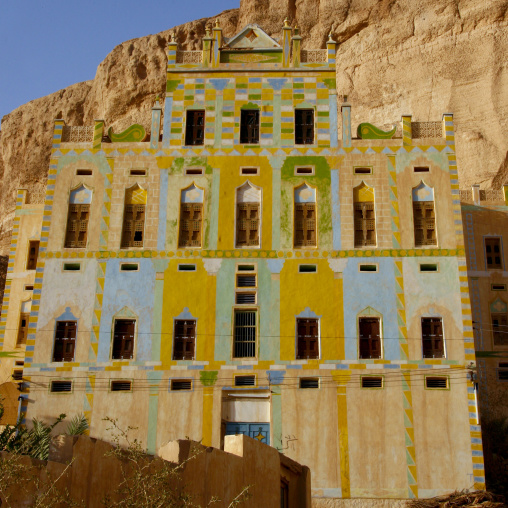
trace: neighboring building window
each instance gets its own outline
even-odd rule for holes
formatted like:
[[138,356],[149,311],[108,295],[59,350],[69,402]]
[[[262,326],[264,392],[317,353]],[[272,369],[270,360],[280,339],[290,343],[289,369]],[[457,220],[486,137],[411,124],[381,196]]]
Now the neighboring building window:
[[498,366],[498,380],[503,381],[508,381],[508,363],[506,362],[500,362]]
[[204,196],[204,191],[193,184],[181,192],[180,219],[179,242],[179,247],[201,247],[202,237],[203,204]]
[[316,191],[305,183],[303,185],[295,189],[294,206],[294,248],[309,247],[317,247],[316,222]]
[[441,358],[445,357],[444,348],[442,319],[437,317],[426,317],[421,319],[422,333],[422,340],[423,358]]
[[240,143],[249,144],[257,144],[259,141],[259,110],[255,109],[245,109],[241,111],[240,139]]
[[376,229],[375,220],[374,197],[374,190],[363,182],[353,190],[354,206],[354,225],[355,229],[354,238],[354,247],[376,246]]
[[239,358],[256,357],[256,340],[257,318],[257,312],[254,310],[235,310],[234,317],[234,333],[233,356],[235,358]]
[[25,313],[20,313],[20,317],[18,329],[18,333],[16,346],[18,346],[26,344],[27,337],[28,331],[28,325],[29,321],[30,313]]
[[494,345],[503,346],[508,345],[508,322],[506,313],[491,313],[492,326],[492,330]]
[[29,243],[27,263],[26,269],[29,270],[36,270],[37,261],[39,249],[39,241],[29,241]]
[[112,356],[113,359],[133,359],[135,324],[135,320],[129,319],[116,319],[114,325],[113,349]]
[[414,235],[415,241],[415,246],[436,245],[435,210],[434,209],[434,190],[422,182],[412,191],[413,203]]
[[502,269],[503,267],[502,259],[501,254],[501,239],[498,237],[486,237],[484,239],[486,258],[487,269]]
[[314,144],[314,110],[310,109],[295,109],[295,144]]
[[81,185],[70,193],[69,202],[66,233],[64,245],[65,248],[85,248],[87,241],[87,235],[92,195],[92,191],[83,185]]
[[297,359],[309,359],[307,358],[315,359],[319,358],[319,346],[318,319],[313,319],[297,318]]
[[75,344],[76,341],[77,321],[56,321],[56,328],[53,361],[56,362],[68,362],[74,360]]
[[193,360],[195,352],[196,324],[196,320],[175,320],[174,331],[174,341],[173,360]]
[[125,203],[123,225],[121,243],[121,248],[139,247],[143,247],[144,233],[145,213],[147,192],[137,184],[126,190],[125,197]]
[[359,320],[359,354],[361,359],[377,358],[381,358],[380,320],[379,318],[361,317]]
[[204,145],[205,114],[205,110],[188,110],[187,113],[186,132],[185,141],[185,145]]
[[260,229],[261,197],[261,190],[248,182],[237,189],[236,233],[236,247],[260,247]]

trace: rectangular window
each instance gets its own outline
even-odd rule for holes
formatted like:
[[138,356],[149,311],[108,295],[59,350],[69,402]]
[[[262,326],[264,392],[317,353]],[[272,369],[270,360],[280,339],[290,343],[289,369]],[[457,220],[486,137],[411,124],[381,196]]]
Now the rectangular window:
[[255,305],[256,303],[256,292],[237,292],[236,294],[235,303],[238,305]]
[[294,229],[295,227],[294,244],[295,247],[317,247],[316,234],[316,203],[295,203],[295,212]]
[[305,265],[301,264],[303,265],[299,265],[299,273],[316,273],[317,271],[317,265]]
[[39,241],[29,241],[28,257],[26,269],[29,270],[36,270],[37,261],[39,249]]
[[145,205],[131,205],[125,205],[121,245],[121,249],[132,247],[143,247],[144,228],[145,216]]
[[425,384],[426,388],[431,389],[446,389],[449,387],[448,384],[448,377],[444,377],[426,376],[425,379]]
[[202,212],[203,207],[203,203],[181,203],[180,214],[179,247],[201,247]]
[[295,144],[314,144],[314,110],[310,109],[295,109]]
[[508,363],[504,362],[500,362],[498,366],[498,372],[497,370],[498,376],[498,380],[503,381],[508,381]]
[[31,285],[24,285],[24,291],[33,291],[34,287],[34,286],[30,284]]
[[125,319],[115,319],[114,330],[112,359],[133,359],[135,323],[135,320]]
[[51,381],[50,388],[50,392],[55,393],[67,393],[72,392],[72,381]]
[[354,174],[372,174],[372,168],[370,167],[355,167],[354,170]]
[[237,220],[236,218],[237,226],[236,243],[237,247],[250,246],[259,246],[259,203],[239,203],[237,206]]
[[133,271],[139,271],[139,263],[121,263],[120,266],[120,271],[132,272]]
[[247,375],[245,376],[235,376],[234,379],[234,385],[237,386],[255,386],[256,384],[256,380],[254,375]]
[[378,270],[378,265],[376,264],[360,264],[359,267],[359,271],[362,272],[377,272]]
[[77,321],[56,321],[56,327],[55,340],[53,358],[53,362],[69,362],[74,360],[75,345],[76,339],[77,325]]
[[257,312],[254,310],[235,310],[234,317],[234,332],[233,355],[234,358],[253,358],[256,356]]
[[202,175],[203,173],[203,169],[201,168],[188,168],[185,170],[185,174],[188,175]]
[[318,319],[309,319],[297,318],[297,359],[309,359],[307,358],[315,359],[319,358],[319,342]]
[[114,381],[111,381],[110,389],[114,392],[123,391],[128,391],[128,392],[132,391],[132,381],[128,380],[118,380]]
[[319,379],[317,378],[300,378],[300,388],[305,389],[318,389],[319,387]]
[[196,324],[196,320],[175,320],[174,331],[174,343],[173,360],[193,360],[195,352]]
[[188,379],[182,379],[180,380],[176,379],[172,379],[170,382],[170,390],[173,391],[188,391],[192,390],[192,380]]
[[355,235],[354,239],[355,243],[355,247],[376,246],[375,212],[374,207],[374,202],[356,202],[354,205],[354,217]]
[[257,144],[259,141],[259,110],[255,109],[251,109],[249,110],[241,110],[240,140],[240,143],[245,144]]
[[81,269],[81,264],[79,263],[64,263],[63,266],[63,271],[67,272],[70,271],[80,271]]
[[414,167],[414,172],[417,173],[428,172],[430,171],[429,167]]
[[484,239],[486,257],[487,269],[502,269],[503,267],[502,259],[501,254],[501,238],[494,238],[488,237]]
[[420,264],[419,267],[420,272],[438,272],[438,265],[436,264],[428,264],[422,263],[424,264]]
[[258,175],[259,173],[259,168],[255,167],[243,167],[245,168],[241,168],[241,174],[244,175]]
[[76,174],[78,176],[91,176],[93,173],[94,172],[90,169],[77,169]]
[[363,317],[359,319],[359,354],[361,359],[381,358],[380,318]]
[[508,345],[508,322],[506,313],[491,313],[492,326],[492,330],[494,345],[503,346]]
[[443,332],[442,319],[437,317],[426,317],[421,319],[422,335],[422,344],[423,358],[442,358],[445,356],[444,347]]
[[23,370],[13,370],[11,376],[14,382],[15,381],[22,381],[23,379]]
[[314,175],[314,167],[310,166],[312,167],[296,167],[295,170],[295,175]]
[[66,248],[86,248],[88,224],[90,212],[90,204],[69,204],[66,234],[64,246]]
[[506,291],[506,284],[491,284],[491,290],[494,291]]
[[26,344],[27,337],[28,331],[28,326],[30,313],[21,313],[19,322],[18,331],[17,341],[16,346],[18,346]]
[[421,202],[413,201],[414,227],[415,246],[436,245],[434,201]]
[[185,140],[185,145],[204,145],[205,116],[205,110],[188,110],[187,113],[186,131]]
[[380,376],[361,376],[361,384],[362,388],[383,388],[383,378]]
[[195,272],[196,270],[196,265],[194,264],[179,264],[178,267],[178,271],[190,271]]
[[147,170],[145,169],[131,169],[130,172],[130,176],[146,176],[147,174]]

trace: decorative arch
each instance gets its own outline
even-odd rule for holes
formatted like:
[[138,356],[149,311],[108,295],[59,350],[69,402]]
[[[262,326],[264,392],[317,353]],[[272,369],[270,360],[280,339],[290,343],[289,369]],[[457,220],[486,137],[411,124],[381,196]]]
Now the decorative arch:
[[428,185],[422,180],[417,186],[412,189],[412,196],[413,202],[430,202],[434,201],[434,189]]
[[137,183],[130,187],[125,190],[125,205],[146,205],[147,201],[147,191]]
[[28,299],[21,302],[21,307],[20,312],[25,314],[29,314],[31,312],[32,300],[31,298]]
[[181,191],[181,203],[204,203],[204,190],[195,185],[194,181],[191,185]]
[[375,309],[369,306],[357,313],[357,318],[362,317],[377,317],[382,318],[382,313],[381,313]]
[[316,188],[312,187],[305,182],[298,187],[294,188],[294,197],[295,203],[316,203]]
[[315,111],[316,108],[315,105],[308,103],[310,102],[302,101],[294,106],[294,109],[311,109]]
[[236,191],[237,203],[261,203],[261,188],[252,184],[248,179],[244,184],[239,187],[237,187]]
[[92,190],[88,188],[85,184],[82,183],[70,191],[69,202],[71,204],[80,204],[78,205],[87,204],[91,204],[92,198]]
[[374,202],[374,188],[368,186],[363,180],[358,186],[353,189],[353,194],[354,202],[361,202],[359,203],[368,202]]

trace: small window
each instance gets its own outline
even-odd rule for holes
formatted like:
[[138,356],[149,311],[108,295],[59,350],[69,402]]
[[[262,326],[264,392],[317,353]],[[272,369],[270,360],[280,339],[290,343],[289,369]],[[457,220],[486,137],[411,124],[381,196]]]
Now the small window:
[[256,274],[237,274],[237,287],[242,288],[256,287]]
[[442,318],[438,317],[425,317],[421,319],[422,341],[422,346],[423,358],[441,358],[445,357]]
[[319,388],[319,379],[317,378],[300,378],[300,388],[305,389],[315,389]]
[[260,203],[238,203],[237,206],[236,234],[236,247],[259,246]]
[[361,384],[362,388],[383,388],[383,378],[380,376],[361,376]]
[[317,247],[316,226],[316,203],[295,203],[294,216],[294,244],[295,248],[306,247]]
[[444,377],[426,376],[425,379],[425,384],[426,388],[431,389],[446,389],[449,387],[448,384],[448,377]]
[[234,385],[237,386],[255,386],[256,382],[256,380],[254,375],[247,375],[245,376],[235,376],[234,381]]
[[419,266],[420,272],[438,272],[438,265],[436,264],[420,264]]
[[139,264],[137,263],[121,263],[120,266],[120,270],[123,271],[131,272],[132,271],[139,271]]
[[372,359],[381,358],[380,318],[362,317],[359,320],[359,355],[360,359]]
[[491,313],[491,322],[494,345],[499,346],[503,346],[508,345],[508,317],[506,313]]
[[241,174],[244,175],[259,175],[259,168],[257,167],[244,167],[242,168],[241,169]]
[[354,170],[354,174],[363,174],[361,175],[368,174],[372,174],[372,168],[370,167],[355,167]]
[[236,295],[236,304],[241,305],[251,304],[255,305],[256,303],[256,292],[237,292]]
[[235,310],[234,315],[233,358],[254,358],[256,355],[257,317],[257,312],[254,310]]
[[186,131],[185,138],[185,145],[204,145],[205,110],[188,110],[187,113]]
[[414,230],[415,246],[420,247],[430,245],[436,245],[436,223],[434,205],[434,201],[413,201],[413,210]]
[[185,170],[185,174],[188,175],[202,175],[203,173],[203,169],[201,168],[188,168]]
[[310,109],[295,109],[295,144],[299,145],[304,144],[314,144],[314,110]]
[[129,319],[116,319],[114,325],[112,359],[116,360],[127,359],[133,359],[135,324],[135,320]]
[[76,174],[76,175],[81,176],[92,176],[93,172],[91,169],[77,169]]
[[486,259],[487,269],[502,269],[503,267],[502,259],[501,254],[501,239],[498,237],[485,237],[484,240]]
[[53,362],[70,362],[74,361],[74,355],[77,330],[77,321],[57,321],[56,326],[55,339],[53,355]]
[[301,264],[303,265],[299,265],[299,273],[316,273],[317,271],[317,265],[305,265]]
[[506,284],[491,284],[491,290],[494,291],[506,291]]
[[238,265],[237,270],[238,271],[255,271],[255,265]]
[[15,364],[17,366],[22,366],[24,365],[24,361],[16,361]]
[[147,174],[147,170],[145,169],[131,169],[130,172],[130,176],[146,176]]
[[90,204],[85,204],[69,203],[67,220],[66,233],[64,245],[65,248],[85,248],[87,243],[88,225],[90,213]]
[[430,171],[429,167],[416,166],[418,167],[414,167],[414,172],[417,173],[421,173],[428,172]]
[[145,204],[126,204],[124,210],[124,216],[122,233],[121,244],[122,249],[133,247],[143,247],[145,212]]
[[245,144],[257,144],[259,141],[259,109],[245,109],[241,111],[240,138],[240,143]]
[[179,247],[201,247],[201,237],[203,210],[203,203],[181,203],[180,210],[179,244]]
[[63,266],[63,271],[69,272],[72,271],[80,271],[81,269],[81,264],[79,263],[64,263]]
[[359,267],[359,271],[362,272],[377,272],[378,270],[378,265],[376,264],[360,264]]
[[50,387],[50,391],[53,393],[59,393],[72,392],[72,381],[51,381]]
[[170,390],[173,391],[188,391],[192,390],[192,380],[184,379],[176,380],[178,379],[172,379],[170,382]]
[[37,261],[39,249],[39,241],[29,241],[28,257],[26,269],[29,270],[36,270]]
[[178,267],[178,271],[196,271],[196,265],[194,264],[179,264]]
[[319,324],[318,319],[297,318],[297,352],[296,359],[319,359]]
[[195,352],[196,330],[196,320],[175,320],[174,325],[174,341],[173,360],[194,360]]
[[13,370],[12,375],[12,379],[15,381],[22,381],[23,377],[23,370]]
[[33,291],[34,287],[33,285],[24,285],[24,290],[27,291]]
[[295,175],[314,175],[314,167],[310,166],[312,167],[296,167],[295,170]]
[[498,366],[498,371],[497,369],[498,375],[498,380],[503,381],[508,381],[508,362],[500,362]]
[[119,380],[115,381],[111,381],[111,392],[128,391],[128,392],[132,391],[132,381],[124,380]]
[[30,313],[28,312],[21,312],[20,317],[18,329],[18,333],[16,345],[18,347],[24,344],[26,344],[28,332],[28,328]]

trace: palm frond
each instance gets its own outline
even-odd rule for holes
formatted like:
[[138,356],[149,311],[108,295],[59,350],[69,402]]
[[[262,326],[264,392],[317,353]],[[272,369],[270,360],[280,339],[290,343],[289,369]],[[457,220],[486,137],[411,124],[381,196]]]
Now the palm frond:
[[89,424],[87,419],[84,414],[78,414],[70,421],[68,425],[66,430],[66,434],[72,436],[83,435],[89,428]]

